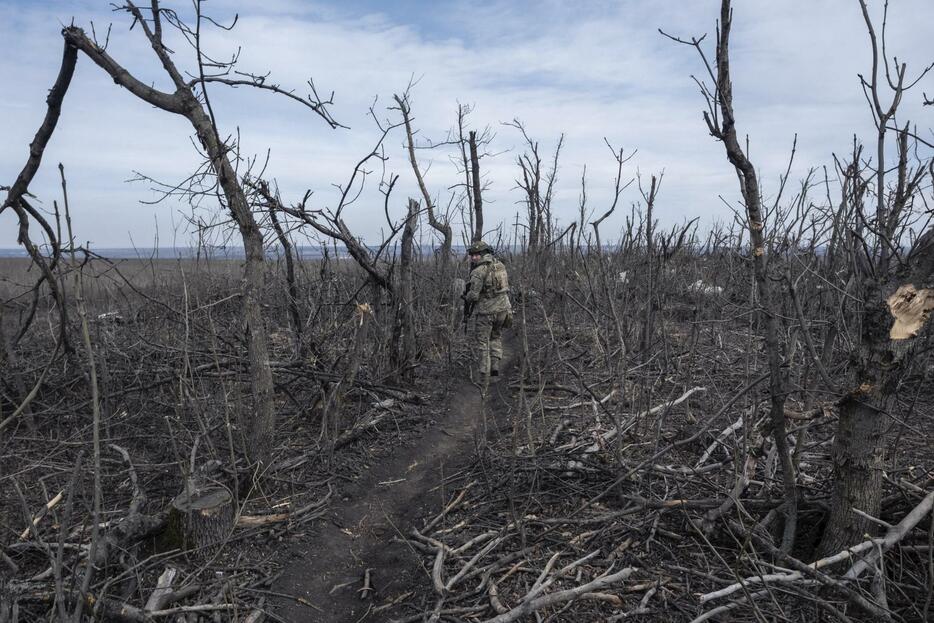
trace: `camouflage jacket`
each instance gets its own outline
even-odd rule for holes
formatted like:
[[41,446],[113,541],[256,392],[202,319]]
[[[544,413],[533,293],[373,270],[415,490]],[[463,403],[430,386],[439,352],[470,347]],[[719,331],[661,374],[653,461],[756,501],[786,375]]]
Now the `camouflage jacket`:
[[469,289],[466,295],[466,301],[475,303],[474,314],[492,314],[511,311],[511,306],[508,295],[509,289],[508,276],[505,266],[490,254],[484,254],[481,260],[471,271],[469,279]]

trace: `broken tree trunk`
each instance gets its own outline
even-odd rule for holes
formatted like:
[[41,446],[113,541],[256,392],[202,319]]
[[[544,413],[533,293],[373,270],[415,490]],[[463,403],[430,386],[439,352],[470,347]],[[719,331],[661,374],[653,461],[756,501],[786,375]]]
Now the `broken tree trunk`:
[[929,277],[924,256],[919,254],[912,257],[919,263],[909,283],[887,288],[895,291],[886,298],[882,287],[873,280],[867,288],[862,337],[852,380],[853,388],[840,404],[840,414],[832,452],[834,479],[829,516],[818,551],[819,556],[838,551],[862,540],[866,534],[874,535],[879,526],[866,516],[878,518],[881,508],[886,412],[903,374],[907,357],[930,312],[934,290],[916,288],[914,284],[924,284]]
[[419,204],[413,199],[409,199],[407,216],[401,242],[398,290],[394,290],[392,294],[395,307],[395,319],[393,331],[391,357],[395,376],[400,382],[408,383],[413,380],[414,364],[416,349],[413,308],[414,300],[414,290],[412,268],[414,252],[414,237],[416,229]]

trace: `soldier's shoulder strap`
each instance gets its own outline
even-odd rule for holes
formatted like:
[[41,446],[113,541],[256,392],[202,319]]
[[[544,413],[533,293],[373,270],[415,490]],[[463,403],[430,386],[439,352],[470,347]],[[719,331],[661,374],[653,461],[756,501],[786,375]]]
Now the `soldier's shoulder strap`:
[[471,269],[470,274],[472,277],[475,273],[479,275],[481,274],[485,276],[489,270],[492,264],[488,262],[478,264]]

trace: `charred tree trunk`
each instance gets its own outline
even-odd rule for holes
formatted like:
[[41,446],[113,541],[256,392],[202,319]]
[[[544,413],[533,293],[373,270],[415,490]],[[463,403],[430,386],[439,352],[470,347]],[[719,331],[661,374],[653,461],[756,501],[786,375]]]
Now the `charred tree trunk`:
[[[731,0],[722,0],[715,66],[715,89],[713,93],[704,92],[708,98],[709,110],[704,112],[704,119],[712,136],[723,142],[728,160],[734,166],[740,182],[740,189],[746,208],[752,251],[754,277],[759,298],[759,314],[764,315],[764,339],[770,374],[770,418],[771,431],[782,469],[785,502],[783,508],[785,522],[781,550],[787,554],[794,545],[797,516],[797,493],[794,469],[788,446],[784,410],[787,388],[787,373],[783,368],[783,349],[779,337],[778,318],[775,307],[776,301],[769,280],[761,197],[755,168],[744,152],[738,140],[732,101],[732,87],[730,70],[729,45],[732,17]],[[688,42],[676,40],[694,46],[702,54],[699,39]]]
[[476,242],[482,239],[483,235],[483,207],[481,195],[481,187],[479,161],[477,142],[477,136],[475,131],[470,131],[469,136],[469,142],[471,166],[471,173],[473,193],[473,201],[474,229],[472,241]]
[[345,395],[354,385],[369,337],[369,327],[373,319],[373,307],[367,303],[360,304],[356,303],[353,320],[354,326],[353,346],[341,377],[326,390],[322,408],[321,425],[321,436],[328,443],[332,450],[344,426],[340,416]]
[[[29,156],[25,165],[8,191],[7,196],[0,207],[0,213],[11,207],[18,219],[18,243],[24,247],[32,260],[39,268],[42,275],[35,287],[32,309],[13,341],[13,345],[24,335],[33,320],[39,292],[43,281],[47,283],[60,314],[59,339],[67,355],[73,356],[75,351],[68,338],[68,318],[64,294],[59,287],[54,272],[60,257],[61,249],[55,233],[41,214],[26,202],[24,196],[41,163],[44,151],[58,123],[64,98],[73,77],[77,61],[77,49],[65,41],[59,74],[47,97],[47,112],[30,145]],[[30,216],[44,229],[53,250],[52,263],[47,263],[28,233]]]
[[294,251],[293,247],[279,220],[275,205],[269,204],[270,219],[276,232],[278,241],[282,247],[286,266],[286,276],[288,295],[288,309],[293,331],[294,356],[300,360],[304,359],[308,350],[303,339],[303,325],[298,305],[298,291],[295,272]]
[[818,551],[817,558],[844,550],[877,530],[876,524],[852,510],[857,509],[874,517],[878,515],[881,504],[883,459],[884,455],[882,443],[885,417],[883,401],[871,397],[854,394],[846,397],[841,403],[839,419],[832,449],[832,462],[834,474],[834,483],[830,503],[831,509]]
[[732,88],[730,80],[728,50],[730,28],[732,19],[729,0],[723,0],[721,15],[721,36],[717,59],[718,67],[718,86],[721,92],[721,110],[723,114],[724,131],[722,137],[729,160],[740,174],[742,195],[746,205],[753,258],[754,275],[760,300],[760,313],[765,315],[765,341],[770,373],[770,421],[772,435],[781,464],[785,496],[784,517],[785,522],[781,550],[785,553],[790,552],[794,544],[797,518],[797,493],[794,470],[787,441],[784,407],[786,397],[787,373],[782,368],[783,352],[779,337],[778,318],[768,272],[764,226],[759,189],[755,168],[742,151],[737,136],[732,108]]
[[[873,260],[874,266],[865,266],[869,261],[855,263],[862,266],[856,277],[865,283],[860,343],[852,357],[854,361],[851,392],[841,401],[839,421],[833,447],[834,478],[830,514],[817,554],[838,551],[875,532],[879,526],[852,510],[856,509],[869,516],[878,518],[882,499],[883,435],[886,412],[904,372],[905,362],[934,304],[934,290],[928,289],[934,265],[933,230],[929,229],[917,240],[899,272],[901,277],[892,275],[891,260],[898,247],[897,232],[905,217],[905,209],[928,173],[934,175],[930,161],[912,170],[909,166],[908,125],[897,133],[898,162],[894,169],[897,177],[894,189],[886,188],[885,143],[889,120],[893,119],[904,94],[916,81],[906,81],[906,64],[899,63],[891,75],[884,54],[884,24],[881,52],[865,0],[859,0],[872,51],[872,68],[868,80],[859,76],[877,128],[875,173],[876,193]],[[858,177],[859,163],[856,154],[852,163],[854,195],[861,195],[867,184]],[[880,83],[887,83],[893,97],[887,107],[881,104]],[[868,220],[860,214],[863,205],[854,201],[854,214],[863,224]],[[885,81],[880,78],[880,66],[885,64]]]
[[[77,61],[77,50],[65,42],[59,74],[47,98],[46,114],[30,145],[27,161],[8,192],[0,208],[0,213],[11,207],[16,214],[19,222],[18,242],[25,248],[31,259],[40,269],[41,275],[34,287],[30,311],[13,338],[9,340],[4,321],[4,306],[0,303],[0,363],[6,363],[9,369],[19,370],[15,349],[16,343],[28,330],[34,318],[42,283],[47,282],[60,315],[59,342],[67,354],[73,355],[74,351],[68,338],[68,318],[64,295],[56,280],[55,271],[61,252],[61,247],[55,234],[44,218],[29,205],[23,198],[40,165],[46,147],[57,125],[65,95],[72,79]],[[20,373],[12,373],[11,380],[14,390],[22,405],[20,410],[30,430],[34,432],[36,427],[31,408],[28,403],[26,385]],[[52,263],[47,262],[29,236],[29,219],[31,215],[45,231],[53,251]],[[8,420],[3,420],[0,426],[1,431]]]
[[441,234],[442,238],[441,254],[442,258],[442,268],[445,274],[450,261],[453,237],[452,229],[449,222],[440,220],[437,216],[436,207],[433,203],[416,159],[415,153],[413,133],[411,126],[410,111],[407,98],[401,98],[397,95],[393,97],[399,105],[402,113],[406,132],[409,158],[420,190],[426,205],[426,209],[430,226]]
[[856,356],[855,373],[851,380],[853,389],[840,403],[840,415],[832,449],[834,476],[828,520],[818,550],[819,557],[840,551],[878,530],[878,524],[853,511],[858,510],[871,517],[878,517],[881,509],[884,450],[884,433],[887,410],[896,392],[911,351],[934,306],[934,288],[931,279],[934,250],[928,242],[934,238],[934,229],[929,231],[919,239],[910,258],[915,266],[911,274],[896,290],[894,284],[884,288],[872,281],[867,289],[860,348]]
[[652,341],[654,330],[655,280],[655,272],[659,269],[655,264],[655,256],[653,222],[654,205],[659,185],[659,178],[653,175],[651,179],[651,184],[648,194],[643,194],[646,204],[646,246],[647,288],[646,307],[641,349],[643,362],[649,358],[649,351]]
[[242,414],[241,428],[245,431],[244,450],[253,461],[264,463],[271,451],[275,429],[275,416],[273,382],[268,351],[268,338],[261,307],[265,256],[262,232],[254,217],[235,172],[226,155],[227,148],[218,141],[215,129],[208,116],[192,94],[186,117],[191,121],[201,142],[211,159],[230,212],[239,229],[244,247],[245,258],[241,286],[244,322],[243,331],[247,346],[248,362],[252,393],[252,409]]
[[134,5],[129,4],[130,10],[143,29],[154,51],[177,88],[173,94],[161,92],[140,82],[86,35],[82,29],[73,26],[64,28],[62,32],[67,43],[81,51],[111,76],[116,83],[153,106],[184,117],[191,123],[210,161],[230,213],[240,232],[245,254],[242,283],[243,331],[247,346],[252,399],[251,408],[243,411],[241,426],[244,433],[244,450],[254,462],[264,462],[271,448],[275,424],[272,375],[269,361],[266,329],[263,321],[260,301],[262,296],[264,256],[263,235],[227,155],[229,148],[221,140],[211,117],[188,83],[183,78],[162,43],[159,11],[154,11],[154,28],[150,28],[149,23]]
[[393,367],[398,378],[404,382],[411,382],[413,377],[413,365],[416,351],[413,308],[414,300],[413,273],[414,239],[419,208],[418,202],[409,198],[407,216],[401,239],[399,289],[393,293],[396,309],[396,315],[392,345]]

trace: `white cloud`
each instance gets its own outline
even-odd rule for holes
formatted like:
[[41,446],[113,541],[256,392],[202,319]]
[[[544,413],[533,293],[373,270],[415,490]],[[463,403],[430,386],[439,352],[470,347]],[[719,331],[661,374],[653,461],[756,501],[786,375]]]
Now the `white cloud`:
[[[342,5],[276,0],[260,3],[227,0],[209,4],[219,17],[237,11],[241,17],[233,33],[211,30],[204,44],[217,58],[227,58],[241,48],[241,70],[273,71],[270,79],[299,90],[310,75],[322,92],[336,91],[334,116],[352,130],[330,130],[313,113],[286,99],[244,89],[213,88],[211,95],[223,133],[239,133],[244,155],[271,153],[269,174],[278,180],[286,200],[296,200],[309,188],[318,207],[334,203],[333,183],[344,183],[354,163],[370,148],[378,133],[366,113],[377,95],[379,115],[413,75],[419,80],[412,94],[419,137],[441,140],[454,122],[457,101],[477,105],[471,123],[495,130],[494,158],[484,161],[491,217],[512,221],[520,195],[513,189],[520,136],[500,123],[519,117],[548,154],[562,131],[567,138],[560,167],[556,211],[564,222],[576,217],[581,168],[587,164],[590,205],[600,211],[609,199],[615,166],[602,139],[639,152],[628,167],[628,174],[666,172],[656,211],[664,225],[701,215],[703,221],[731,218],[718,195],[735,201],[738,185],[720,146],[709,137],[700,115],[704,105],[689,75],[704,72],[694,51],[660,37],[657,27],[677,35],[713,33],[719,4],[713,0],[685,3],[648,1],[575,3],[547,2],[430,3],[404,12],[389,5],[376,10],[356,1]],[[870,138],[871,121],[855,75],[869,68],[865,28],[856,3],[794,1],[777,3],[737,3],[734,14],[733,64],[738,127],[751,138],[751,154],[770,193],[786,167],[793,136],[798,133],[798,154],[793,176],[803,175],[809,167],[831,163],[831,152],[846,151],[854,133]],[[129,232],[140,245],[151,239],[157,221],[164,241],[179,205],[144,206],[136,201],[153,198],[146,184],[124,184],[134,169],[170,182],[184,178],[198,162],[183,119],[152,109],[115,86],[99,69],[82,57],[58,129],[31,190],[49,205],[58,195],[56,162],[67,165],[78,236],[101,246],[124,246]],[[57,72],[61,46],[59,22],[95,23],[99,37],[109,20],[114,22],[109,51],[131,71],[165,89],[167,82],[138,28],[128,33],[126,15],[108,13],[106,4],[85,0],[81,3],[0,5],[0,39],[8,43],[0,64],[0,80],[11,87],[0,100],[0,180],[12,181],[24,161],[27,146],[44,113],[44,97]],[[916,71],[934,56],[924,27],[934,19],[934,5],[920,0],[893,5],[889,22],[891,50]],[[384,225],[382,198],[373,186],[347,214],[358,234],[373,238]],[[393,205],[400,211],[406,196],[417,194],[398,131],[387,140],[388,169],[401,175]],[[447,187],[460,181],[444,149],[419,152],[424,165],[432,164],[427,183],[446,202]],[[928,128],[931,109],[920,110],[920,89],[904,103],[906,115]],[[9,215],[1,215],[0,248],[16,244]],[[177,38],[170,44],[189,69],[191,54]],[[639,197],[632,187],[620,205],[627,207]],[[622,214],[606,230],[622,224]]]

